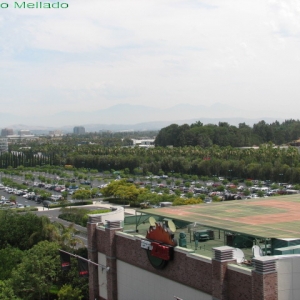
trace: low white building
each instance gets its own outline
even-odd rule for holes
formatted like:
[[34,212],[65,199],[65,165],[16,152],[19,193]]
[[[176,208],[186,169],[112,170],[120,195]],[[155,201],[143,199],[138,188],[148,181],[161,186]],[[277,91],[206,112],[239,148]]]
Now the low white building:
[[141,140],[136,139],[132,139],[133,143],[133,146],[137,146],[147,148],[151,148],[155,147],[155,143],[154,145],[155,139],[139,139]]

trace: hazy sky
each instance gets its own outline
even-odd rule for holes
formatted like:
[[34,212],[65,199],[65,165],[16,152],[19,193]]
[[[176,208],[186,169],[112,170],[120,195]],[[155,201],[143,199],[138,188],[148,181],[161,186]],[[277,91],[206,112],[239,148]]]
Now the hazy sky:
[[261,111],[278,111],[278,116],[298,118],[300,87],[300,2],[293,0],[204,0],[70,0],[68,9],[26,9],[14,8],[14,1],[8,1],[9,7],[0,9],[0,64],[1,112],[23,115],[55,113],[61,111],[93,111],[121,103],[137,104],[165,108],[181,103],[211,105],[217,102],[240,108]]

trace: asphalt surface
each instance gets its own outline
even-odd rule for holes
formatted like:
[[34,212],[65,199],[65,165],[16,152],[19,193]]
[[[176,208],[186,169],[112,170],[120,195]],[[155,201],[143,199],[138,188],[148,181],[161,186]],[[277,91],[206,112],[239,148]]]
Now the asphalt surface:
[[[40,216],[44,215],[48,217],[52,222],[58,222],[64,225],[64,226],[68,226],[72,223],[67,221],[58,218],[58,217],[60,213],[60,208],[51,209],[43,208],[39,207],[39,211],[35,212],[36,214]],[[87,247],[87,228],[75,224],[74,226],[78,232],[75,236],[81,240],[83,244]],[[105,203],[101,203],[101,201],[94,201],[94,205],[82,206],[83,208],[92,209],[110,208],[115,205]],[[125,208],[125,213],[128,214],[135,215],[135,210],[130,208]],[[80,246],[82,245],[78,245],[78,247]]]

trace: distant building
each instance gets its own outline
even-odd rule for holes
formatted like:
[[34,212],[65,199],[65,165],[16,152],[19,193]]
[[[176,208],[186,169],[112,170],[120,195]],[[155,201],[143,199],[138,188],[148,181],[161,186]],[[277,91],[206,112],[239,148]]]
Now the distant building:
[[6,138],[0,138],[0,153],[8,152],[8,139]]
[[85,134],[85,128],[82,126],[77,126],[73,128],[73,133],[78,135],[83,134]]
[[1,130],[1,136],[4,137],[8,136],[9,135],[13,135],[13,129],[5,128]]
[[7,138],[9,141],[10,142],[18,141],[23,140],[35,140],[39,138],[39,137],[36,136],[31,134],[27,135],[28,134],[20,134],[22,135],[18,134],[19,135],[14,134],[16,135],[11,135],[7,136]]
[[27,135],[31,135],[31,134],[30,130],[19,130],[18,133],[20,136]]
[[137,146],[147,148],[152,148],[156,146],[154,144],[155,140],[156,139],[143,139],[139,140],[135,139],[132,139],[133,143],[133,146]]
[[63,134],[61,130],[56,130],[52,131],[49,131],[49,135],[52,137],[56,137],[63,136]]

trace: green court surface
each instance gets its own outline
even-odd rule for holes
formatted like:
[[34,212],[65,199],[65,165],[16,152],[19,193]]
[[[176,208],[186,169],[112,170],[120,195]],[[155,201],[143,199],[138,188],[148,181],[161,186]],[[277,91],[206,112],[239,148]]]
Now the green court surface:
[[160,208],[137,210],[141,213],[153,216],[159,221],[165,218],[180,222],[195,223],[199,225],[215,229],[219,229],[234,233],[242,233],[250,236],[264,238],[300,238],[300,195],[291,195],[287,196],[282,196],[266,198],[251,199],[243,200],[227,201],[215,203],[183,206],[175,206]]

